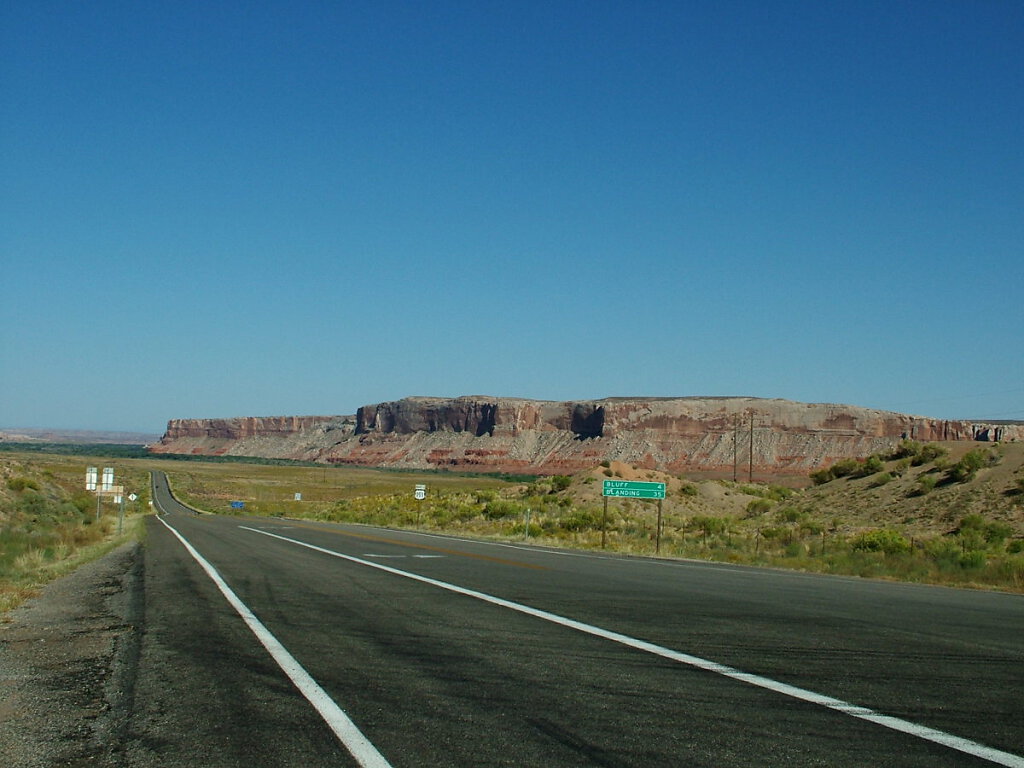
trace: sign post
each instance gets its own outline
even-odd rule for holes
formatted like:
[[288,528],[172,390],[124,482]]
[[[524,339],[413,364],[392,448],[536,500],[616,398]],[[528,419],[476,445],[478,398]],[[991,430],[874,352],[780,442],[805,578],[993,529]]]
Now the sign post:
[[621,498],[658,499],[658,513],[656,537],[656,553],[660,553],[660,543],[662,523],[662,502],[666,494],[666,484],[659,482],[604,480],[603,485],[604,509],[602,523],[602,535],[601,548],[605,549],[609,497]]

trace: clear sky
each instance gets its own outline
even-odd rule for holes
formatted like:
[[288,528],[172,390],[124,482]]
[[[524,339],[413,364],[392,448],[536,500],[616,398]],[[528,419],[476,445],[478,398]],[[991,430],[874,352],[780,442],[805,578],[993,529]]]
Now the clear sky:
[[275,2],[32,1],[3,3],[0,13],[0,426],[162,431],[169,418],[353,413],[361,405],[415,395],[488,395],[560,400],[626,396],[747,395],[860,405],[945,418],[1024,418],[1024,3],[1019,0],[665,1]]

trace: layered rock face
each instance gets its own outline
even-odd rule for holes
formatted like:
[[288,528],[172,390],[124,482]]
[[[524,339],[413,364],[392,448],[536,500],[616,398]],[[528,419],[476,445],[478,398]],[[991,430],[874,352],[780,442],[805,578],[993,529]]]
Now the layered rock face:
[[732,472],[737,465],[764,475],[803,473],[841,458],[864,456],[889,449],[903,437],[923,441],[1024,439],[1024,425],[941,420],[849,406],[748,398],[617,398],[577,402],[556,402],[477,396],[448,399],[418,397],[364,406],[353,417],[339,416],[172,420],[162,440],[150,449],[158,453],[226,454],[286,458],[342,464],[411,468],[446,468],[497,472],[568,473],[590,468],[606,459],[675,472],[700,471]]

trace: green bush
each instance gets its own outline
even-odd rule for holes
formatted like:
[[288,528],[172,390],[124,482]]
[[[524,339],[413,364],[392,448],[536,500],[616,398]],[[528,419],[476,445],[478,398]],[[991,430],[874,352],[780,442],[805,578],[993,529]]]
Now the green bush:
[[524,507],[511,501],[503,500],[496,500],[486,504],[483,510],[484,517],[490,520],[495,520],[522,515],[524,511]]
[[800,521],[805,517],[805,514],[801,512],[796,508],[792,506],[788,506],[776,512],[776,517],[779,521],[793,523]]
[[955,541],[948,537],[944,537],[940,536],[926,541],[924,545],[924,551],[926,556],[939,563],[953,563],[957,562],[961,553],[961,548]]
[[923,446],[920,442],[908,439],[903,439],[892,451],[889,455],[890,459],[895,460],[915,457],[920,454]]
[[553,493],[566,490],[570,486],[572,481],[571,477],[563,475],[554,475],[551,479]]
[[827,483],[834,479],[834,475],[832,473],[831,468],[821,468],[811,472],[809,475],[815,485],[822,485]]
[[708,535],[725,533],[728,527],[727,519],[705,515],[699,515],[691,519],[690,524],[691,529],[698,530],[702,533],[706,544]]
[[964,517],[960,520],[958,532],[963,540],[970,543],[970,548],[980,548],[984,545],[1001,548],[1006,539],[1013,534],[1012,526],[1003,522],[986,520],[981,514],[973,513]]
[[860,534],[851,541],[851,546],[854,551],[883,552],[887,554],[894,554],[910,551],[910,541],[904,536],[898,532],[890,529],[878,529]]
[[884,468],[884,463],[881,457],[877,455],[871,455],[865,459],[855,472],[855,476],[860,477],[866,477],[881,472]]
[[985,449],[977,448],[969,451],[949,469],[949,478],[955,482],[968,482],[974,478],[978,470],[995,465],[1001,459],[997,452]]
[[903,458],[898,460],[889,471],[894,477],[901,477],[911,465],[911,460],[908,458]]
[[937,479],[934,475],[929,475],[921,475],[918,479],[919,492],[922,494],[930,493],[936,487]]
[[986,563],[986,557],[984,551],[972,550],[963,553],[960,557],[959,562],[961,568],[968,569],[979,569],[984,567]]
[[19,476],[13,476],[7,480],[7,486],[11,491],[20,492],[29,489],[38,491],[40,487],[37,481],[33,479]]
[[757,498],[750,501],[746,506],[746,513],[748,517],[754,517],[766,513],[774,506],[770,500],[763,498]]
[[860,464],[856,459],[848,458],[839,461],[832,465],[831,472],[835,478],[839,478],[853,475],[859,470]]
[[560,527],[566,531],[575,532],[600,528],[602,523],[603,513],[598,511],[586,508],[576,508],[566,517],[560,523]]
[[912,466],[919,466],[936,460],[943,457],[948,453],[947,449],[941,446],[929,443],[921,447],[917,454],[912,457]]
[[882,472],[877,474],[870,487],[880,487],[887,484],[893,480],[893,475],[888,472]]

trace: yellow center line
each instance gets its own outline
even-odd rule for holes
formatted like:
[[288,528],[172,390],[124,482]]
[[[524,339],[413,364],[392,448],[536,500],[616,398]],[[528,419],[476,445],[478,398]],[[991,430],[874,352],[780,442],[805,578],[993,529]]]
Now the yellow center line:
[[304,529],[330,533],[378,543],[382,543],[434,552],[454,556],[469,558],[494,563],[535,570],[549,570],[545,566],[530,564],[492,556],[464,552],[452,549],[400,541],[389,538],[312,525],[298,523],[288,520],[290,526]]

